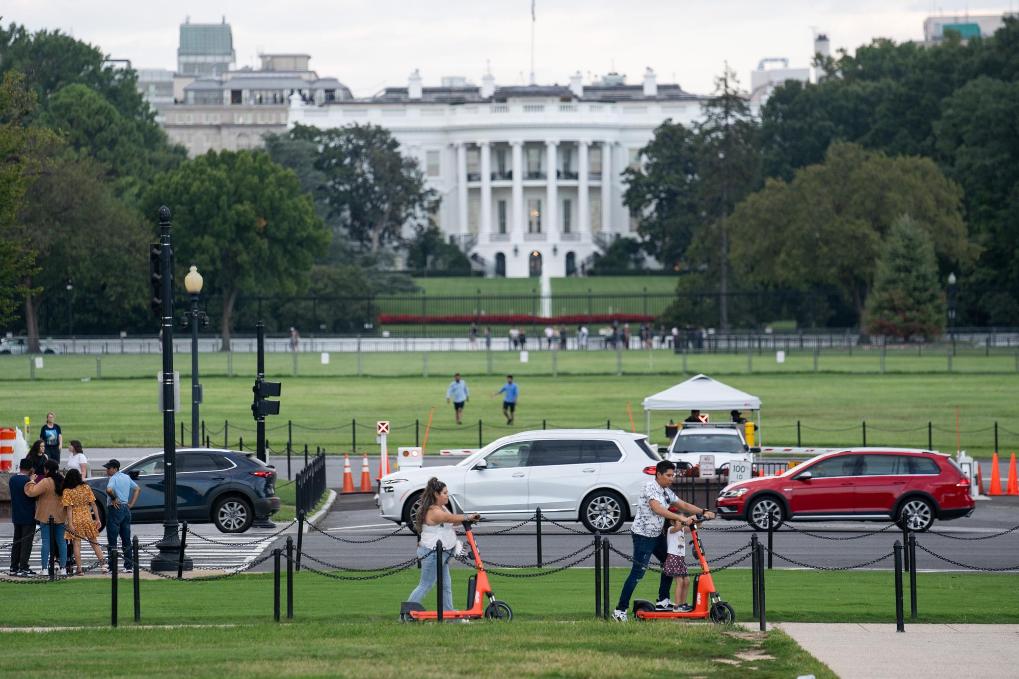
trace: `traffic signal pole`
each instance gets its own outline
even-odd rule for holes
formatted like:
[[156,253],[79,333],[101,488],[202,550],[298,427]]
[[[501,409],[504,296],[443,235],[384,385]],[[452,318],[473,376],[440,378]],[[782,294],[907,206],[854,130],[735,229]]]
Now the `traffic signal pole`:
[[[264,382],[265,373],[264,364],[264,324],[261,320],[256,324],[257,334],[257,361],[256,384],[256,401],[261,400],[261,386]],[[257,442],[256,453],[258,459],[263,462],[267,461],[265,433],[265,415],[261,412],[254,413],[256,422],[256,440]]]

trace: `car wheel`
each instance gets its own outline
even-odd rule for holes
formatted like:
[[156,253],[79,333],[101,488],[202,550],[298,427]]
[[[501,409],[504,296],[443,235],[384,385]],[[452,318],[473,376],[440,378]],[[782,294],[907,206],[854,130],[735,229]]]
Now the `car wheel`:
[[934,523],[934,509],[930,502],[922,498],[914,497],[903,502],[899,510],[896,523],[903,529],[916,532],[926,532]]
[[413,494],[404,505],[402,516],[403,523],[416,533],[415,527],[417,515],[420,510],[423,491],[420,491]]
[[768,530],[770,520],[770,528],[775,529],[780,527],[784,520],[784,511],[781,502],[774,497],[766,496],[755,500],[747,507],[747,521],[750,526],[756,530]]
[[213,509],[213,520],[217,528],[223,533],[243,533],[253,524],[254,515],[251,503],[239,496],[232,495],[217,499]]
[[625,519],[625,500],[614,491],[597,491],[586,498],[581,508],[581,521],[589,531],[607,533],[615,532],[621,527]]

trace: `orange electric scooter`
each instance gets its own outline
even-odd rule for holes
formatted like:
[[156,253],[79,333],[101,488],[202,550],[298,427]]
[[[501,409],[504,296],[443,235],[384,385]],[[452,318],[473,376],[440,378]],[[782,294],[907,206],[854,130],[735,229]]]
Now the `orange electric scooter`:
[[638,620],[672,619],[681,620],[709,619],[713,622],[719,624],[733,623],[735,619],[734,611],[730,604],[722,600],[714,585],[710,570],[696,526],[705,520],[702,515],[697,515],[697,521],[690,528],[693,548],[701,568],[701,573],[694,576],[693,587],[694,597],[693,610],[687,611],[661,610],[656,608],[655,603],[644,600],[635,600],[633,606],[634,617]]
[[[506,602],[495,599],[472,530],[472,521],[462,521],[467,541],[472,553],[477,573],[469,577],[467,591],[466,610],[443,610],[443,620],[472,619],[488,619],[508,621],[514,616],[510,607]],[[437,620],[437,611],[428,611],[418,602],[402,602],[400,616],[403,621]],[[488,606],[483,606],[483,595],[488,597]]]

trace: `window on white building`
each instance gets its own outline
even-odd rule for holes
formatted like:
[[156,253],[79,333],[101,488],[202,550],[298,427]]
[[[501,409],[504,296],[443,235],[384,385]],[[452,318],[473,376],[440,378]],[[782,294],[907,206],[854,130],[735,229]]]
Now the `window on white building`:
[[503,146],[498,146],[495,150],[495,179],[511,179],[507,149]]
[[503,200],[499,200],[497,203],[497,211],[498,233],[501,234],[505,234],[508,232],[507,201]]
[[542,203],[541,199],[528,199],[528,233],[536,234],[542,232],[541,223],[541,216]]
[[477,234],[480,230],[480,216],[481,212],[480,199],[480,195],[473,191],[468,200],[468,231],[473,234]]
[[628,148],[628,167],[635,170],[640,169],[641,164],[640,149],[638,148]]
[[589,205],[590,209],[590,222],[592,231],[596,233],[603,230],[601,205],[601,201],[591,201]]
[[567,198],[562,201],[562,225],[563,233],[572,233],[572,200]]
[[573,160],[574,156],[572,147],[564,146],[560,148],[561,164],[561,171],[560,178],[565,179],[577,179],[577,173],[573,166]]
[[439,177],[441,174],[441,160],[440,151],[436,150],[428,150],[426,153],[427,176],[432,177]]
[[589,150],[588,160],[589,162],[589,176],[594,179],[600,179],[602,172],[602,151],[601,146],[592,146]]
[[543,179],[544,175],[542,171],[542,149],[536,146],[528,146],[526,149],[526,179]]
[[466,153],[467,175],[468,181],[480,181],[480,149],[474,147],[472,148],[468,148]]

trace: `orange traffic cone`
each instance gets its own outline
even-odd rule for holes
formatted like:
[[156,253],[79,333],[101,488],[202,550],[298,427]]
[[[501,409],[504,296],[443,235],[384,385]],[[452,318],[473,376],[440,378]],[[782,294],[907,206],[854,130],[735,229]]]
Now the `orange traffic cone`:
[[354,489],[351,466],[350,467],[349,455],[345,454],[344,457],[343,478],[342,487],[342,493],[353,493]]
[[367,453],[363,457],[360,486],[360,492],[371,492],[372,488],[371,489],[372,484],[370,476],[370,470]]
[[978,495],[983,495],[984,491],[983,481],[982,480],[981,466],[978,461],[975,464],[976,468],[976,472],[977,492]]
[[764,475],[764,473],[763,468],[758,468],[757,473],[757,477],[763,477]]
[[1009,470],[1007,484],[1006,494],[1014,496],[1019,494],[1019,479],[1017,476],[1016,455],[1014,451],[1012,451],[1010,459]]
[[987,493],[990,496],[997,496],[1002,494],[999,467],[998,453],[994,452],[992,456],[992,465],[990,482]]

